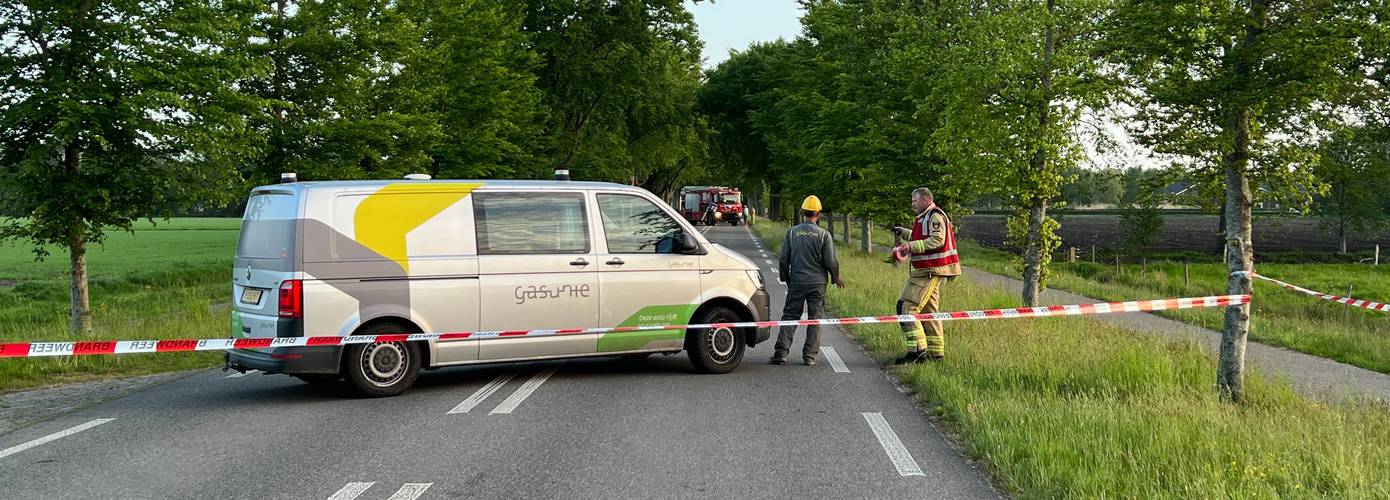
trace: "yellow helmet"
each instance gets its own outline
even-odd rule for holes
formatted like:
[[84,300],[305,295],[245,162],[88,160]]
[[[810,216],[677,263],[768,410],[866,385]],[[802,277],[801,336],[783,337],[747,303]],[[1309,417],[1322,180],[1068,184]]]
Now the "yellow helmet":
[[807,211],[822,212],[822,204],[818,197],[814,195],[809,195],[803,202],[800,209]]

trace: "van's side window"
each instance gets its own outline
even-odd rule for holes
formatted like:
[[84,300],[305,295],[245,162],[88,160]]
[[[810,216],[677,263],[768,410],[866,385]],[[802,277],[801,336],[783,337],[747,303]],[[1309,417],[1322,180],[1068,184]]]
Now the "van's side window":
[[598,194],[597,198],[608,247],[610,253],[674,253],[675,240],[682,232],[681,226],[663,210],[644,198],[630,195]]
[[584,197],[583,193],[474,193],[474,206],[479,255],[518,254],[587,254],[590,248]]

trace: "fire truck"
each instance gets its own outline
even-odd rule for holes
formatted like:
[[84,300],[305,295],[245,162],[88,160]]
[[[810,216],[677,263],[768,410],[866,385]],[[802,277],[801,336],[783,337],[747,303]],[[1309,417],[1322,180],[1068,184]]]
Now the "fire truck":
[[721,222],[726,222],[732,225],[738,225],[743,222],[745,217],[743,200],[741,192],[736,188],[713,186],[686,186],[681,189],[679,195],[679,209],[682,215],[695,225],[714,225]]

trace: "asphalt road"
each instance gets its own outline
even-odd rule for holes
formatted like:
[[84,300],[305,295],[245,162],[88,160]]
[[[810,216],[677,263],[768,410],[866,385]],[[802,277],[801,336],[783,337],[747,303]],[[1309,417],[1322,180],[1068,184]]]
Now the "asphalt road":
[[[657,498],[688,497],[973,498],[998,497],[979,468],[962,457],[949,442],[844,334],[831,328],[822,333],[823,351],[818,366],[770,365],[771,340],[748,352],[740,369],[728,375],[696,375],[684,354],[632,360],[610,358],[449,368],[423,373],[415,388],[394,399],[357,399],[343,390],[314,388],[288,377],[208,371],[0,435],[0,498],[285,498],[396,499],[462,497],[510,498],[597,497]],[[707,231],[713,240],[744,253],[765,268],[775,311],[780,311],[785,289],[777,283],[775,255],[764,253],[745,227],[719,226]],[[799,354],[801,333],[792,354]]]

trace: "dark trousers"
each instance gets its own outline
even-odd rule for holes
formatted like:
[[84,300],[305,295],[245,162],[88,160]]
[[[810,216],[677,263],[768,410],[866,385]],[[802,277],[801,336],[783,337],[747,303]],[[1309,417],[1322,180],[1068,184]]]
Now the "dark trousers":
[[[824,318],[825,285],[803,286],[789,285],[783,312],[782,321],[799,320],[804,309],[808,319],[820,319]],[[796,326],[781,326],[775,348],[774,358],[785,359],[791,346]],[[819,326],[807,326],[805,341],[803,345],[803,358],[815,358],[819,352]]]

